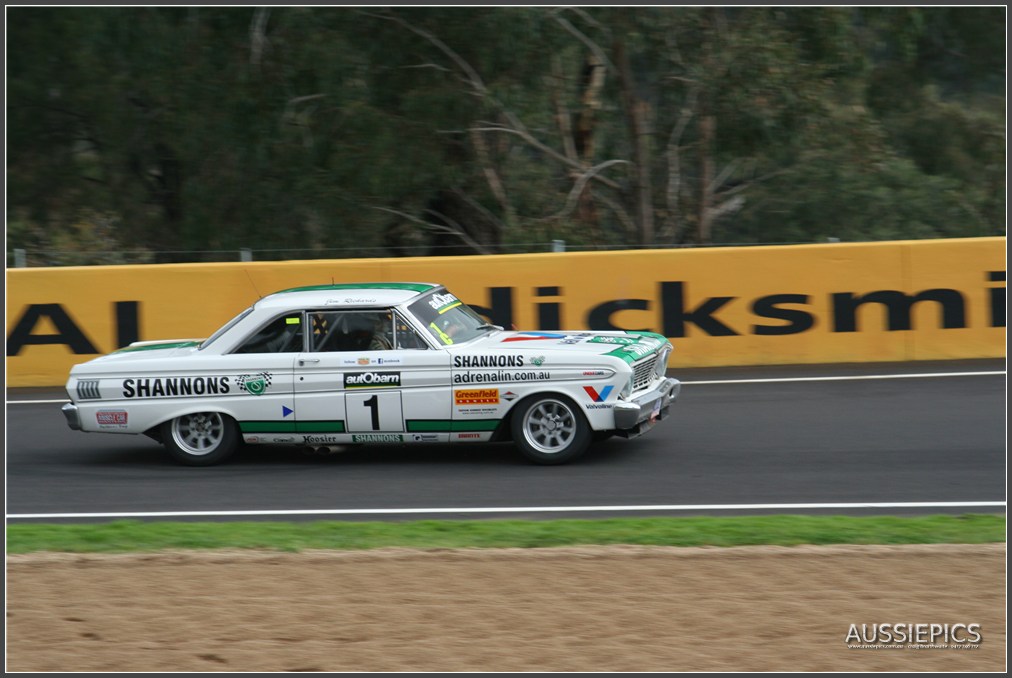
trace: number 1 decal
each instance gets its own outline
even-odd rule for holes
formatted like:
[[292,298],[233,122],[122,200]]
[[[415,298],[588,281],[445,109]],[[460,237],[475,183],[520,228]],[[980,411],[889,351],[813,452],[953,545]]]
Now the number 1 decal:
[[379,402],[378,395],[373,395],[372,397],[364,401],[363,405],[371,409],[371,416],[372,430],[380,430],[379,410],[378,408]]
[[403,432],[404,428],[403,413],[400,392],[387,389],[378,392],[366,393],[347,393],[345,399],[345,408],[347,427],[347,432],[354,433]]

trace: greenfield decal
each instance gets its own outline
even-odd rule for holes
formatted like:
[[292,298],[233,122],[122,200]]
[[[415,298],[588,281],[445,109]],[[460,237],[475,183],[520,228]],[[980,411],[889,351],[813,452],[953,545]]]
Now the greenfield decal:
[[271,386],[272,374],[268,372],[262,372],[254,375],[241,375],[237,380],[240,390],[243,390],[253,395],[258,396],[262,395]]

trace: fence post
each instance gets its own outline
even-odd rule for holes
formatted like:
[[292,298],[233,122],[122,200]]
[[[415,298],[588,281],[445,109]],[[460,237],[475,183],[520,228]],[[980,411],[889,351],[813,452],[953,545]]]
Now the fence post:
[[240,262],[253,262],[252,252],[251,248],[244,248],[246,247],[240,249]]
[[565,252],[565,241],[563,240],[557,239],[552,241],[551,246],[552,244],[551,252]]
[[26,257],[26,250],[19,248],[14,248],[14,266],[17,268],[27,268]]

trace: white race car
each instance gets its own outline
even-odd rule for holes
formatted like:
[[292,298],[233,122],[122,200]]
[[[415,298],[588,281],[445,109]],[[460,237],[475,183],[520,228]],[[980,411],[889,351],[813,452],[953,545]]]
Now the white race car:
[[592,441],[613,435],[639,436],[665,417],[680,391],[680,381],[665,375],[671,344],[658,333],[613,331],[509,331],[489,323],[442,286],[428,283],[329,284],[284,290],[262,298],[204,340],[140,342],[73,367],[66,386],[71,402],[62,408],[72,430],[145,434],[159,441],[183,464],[202,466],[222,462],[243,442],[332,448],[361,443],[434,443],[512,440],[528,459],[539,464],[561,464],[579,457]]

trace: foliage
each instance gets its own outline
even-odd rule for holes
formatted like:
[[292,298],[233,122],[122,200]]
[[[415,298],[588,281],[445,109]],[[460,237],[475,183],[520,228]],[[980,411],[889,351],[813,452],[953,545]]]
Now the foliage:
[[1004,7],[587,7],[358,7],[16,7],[8,10],[8,249],[25,248],[36,265],[192,260],[194,251],[270,250],[257,258],[509,251],[559,238],[576,247],[607,247],[993,235],[1005,233]]

